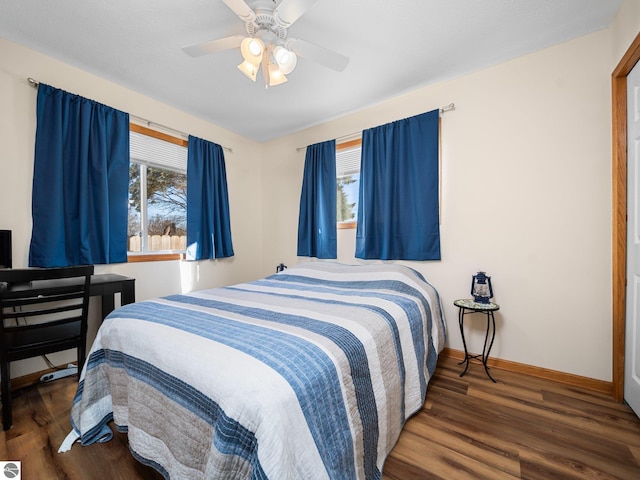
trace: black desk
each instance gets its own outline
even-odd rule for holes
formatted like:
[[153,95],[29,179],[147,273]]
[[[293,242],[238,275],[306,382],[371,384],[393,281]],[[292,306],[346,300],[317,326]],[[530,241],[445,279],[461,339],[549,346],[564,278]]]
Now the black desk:
[[[121,275],[108,273],[108,274],[91,275],[90,296],[100,296],[102,299],[102,321],[114,308],[115,302],[115,293],[121,293],[121,305],[123,305],[135,302],[135,279]],[[47,287],[53,285],[59,286],[64,283],[78,283],[81,279],[74,278],[72,279],[50,280],[35,281],[28,284],[18,284],[9,286],[13,290],[35,290]]]
[[121,305],[124,305],[135,302],[135,279],[117,274],[100,274],[91,276],[90,296],[102,296],[102,321],[114,308],[114,303],[115,293],[121,293]]

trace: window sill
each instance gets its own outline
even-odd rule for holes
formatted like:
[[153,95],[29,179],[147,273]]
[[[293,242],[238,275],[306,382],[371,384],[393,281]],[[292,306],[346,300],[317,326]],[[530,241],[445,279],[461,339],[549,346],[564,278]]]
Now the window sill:
[[144,254],[128,255],[127,259],[128,263],[144,262],[161,261],[182,260],[186,257],[184,253],[164,253],[160,254]]
[[341,222],[337,223],[337,228],[338,230],[345,229],[356,229],[357,225],[357,222],[355,221],[351,222]]

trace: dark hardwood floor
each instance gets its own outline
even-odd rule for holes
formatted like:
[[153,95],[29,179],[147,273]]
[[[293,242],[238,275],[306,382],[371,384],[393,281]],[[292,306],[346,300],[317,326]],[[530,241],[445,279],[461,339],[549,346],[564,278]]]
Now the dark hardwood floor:
[[[473,364],[465,377],[459,378],[460,368],[454,359],[442,358],[431,382],[424,408],[408,421],[396,446],[385,463],[383,480],[435,479],[457,480],[462,479],[640,479],[640,421],[627,406],[615,402],[605,395],[537,378],[493,368],[492,373],[498,384],[491,383],[479,364]],[[14,428],[0,434],[0,460],[21,460],[23,480],[42,479],[88,480],[97,479],[158,480],[161,476],[133,459],[128,450],[125,435],[116,434],[112,441],[86,447],[74,446],[70,452],[58,455],[57,450],[70,429],[69,412],[76,385],[72,377],[24,389],[16,394],[14,404]]]

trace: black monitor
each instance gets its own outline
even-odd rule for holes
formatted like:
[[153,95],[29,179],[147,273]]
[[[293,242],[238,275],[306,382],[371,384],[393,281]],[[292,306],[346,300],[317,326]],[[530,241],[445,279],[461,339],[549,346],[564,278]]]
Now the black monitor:
[[0,230],[0,268],[12,268],[12,251],[11,234],[11,230]]

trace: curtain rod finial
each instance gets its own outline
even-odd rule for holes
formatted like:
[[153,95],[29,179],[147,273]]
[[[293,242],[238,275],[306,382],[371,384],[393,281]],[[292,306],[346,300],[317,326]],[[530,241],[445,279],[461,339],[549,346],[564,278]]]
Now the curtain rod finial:
[[440,108],[440,113],[445,113],[450,111],[455,110],[455,105],[454,103],[450,103],[450,104],[444,107]]
[[30,85],[35,88],[37,88],[39,86],[39,82],[30,77],[28,77],[27,80]]

